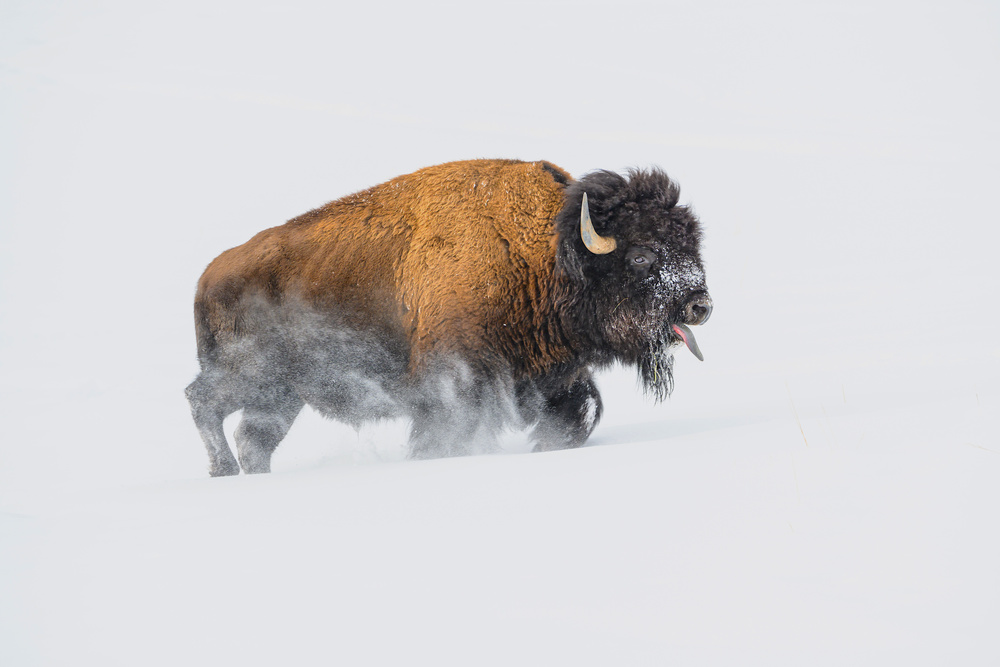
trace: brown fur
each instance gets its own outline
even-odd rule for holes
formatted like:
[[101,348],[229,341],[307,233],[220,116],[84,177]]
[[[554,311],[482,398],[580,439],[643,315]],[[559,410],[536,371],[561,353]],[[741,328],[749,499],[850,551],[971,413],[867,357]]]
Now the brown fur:
[[254,236],[249,242],[227,251],[210,264],[199,281],[195,308],[206,315],[198,321],[198,336],[204,351],[239,334],[243,294],[254,291],[273,297],[298,297],[319,308],[337,308],[355,328],[375,328],[403,336],[410,347],[410,373],[419,373],[435,355],[475,351],[499,356],[511,363],[516,376],[543,373],[569,358],[568,342],[552,312],[560,288],[554,274],[557,235],[552,222],[564,204],[563,185],[570,175],[548,163],[502,160],[457,162],[426,168],[338,200]]

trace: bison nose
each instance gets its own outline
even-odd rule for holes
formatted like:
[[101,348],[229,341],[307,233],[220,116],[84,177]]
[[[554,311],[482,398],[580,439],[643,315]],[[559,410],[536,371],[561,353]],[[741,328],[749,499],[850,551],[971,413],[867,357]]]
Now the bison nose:
[[713,304],[711,298],[706,294],[700,294],[690,299],[685,305],[683,312],[683,320],[685,324],[692,325],[700,325],[705,323],[709,318],[713,309]]

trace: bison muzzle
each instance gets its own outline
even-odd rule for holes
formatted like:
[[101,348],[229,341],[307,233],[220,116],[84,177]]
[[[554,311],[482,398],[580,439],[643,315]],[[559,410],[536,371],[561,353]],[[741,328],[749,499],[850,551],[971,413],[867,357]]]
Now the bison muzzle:
[[[410,455],[418,459],[492,450],[504,428],[531,428],[535,451],[580,446],[601,418],[602,406],[592,371],[617,362],[636,367],[644,389],[659,401],[673,390],[673,350],[682,344],[702,358],[689,326],[705,323],[712,310],[700,254],[700,224],[691,210],[678,204],[679,188],[660,170],[598,171],[577,180],[548,162],[479,159],[426,168],[338,200],[261,233],[214,259],[199,280],[194,309],[200,373],[187,390],[194,420],[209,452],[211,475],[268,472],[272,453],[306,403],[330,418],[354,425],[402,416],[411,420]],[[238,410],[244,411],[235,435],[238,463],[227,442],[222,420]]]

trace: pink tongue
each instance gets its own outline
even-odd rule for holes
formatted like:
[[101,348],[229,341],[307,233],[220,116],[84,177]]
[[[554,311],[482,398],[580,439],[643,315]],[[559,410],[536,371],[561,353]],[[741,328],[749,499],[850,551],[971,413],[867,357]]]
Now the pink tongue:
[[694,336],[689,327],[683,324],[673,324],[672,329],[682,340],[695,357],[702,361],[705,359],[698,346]]

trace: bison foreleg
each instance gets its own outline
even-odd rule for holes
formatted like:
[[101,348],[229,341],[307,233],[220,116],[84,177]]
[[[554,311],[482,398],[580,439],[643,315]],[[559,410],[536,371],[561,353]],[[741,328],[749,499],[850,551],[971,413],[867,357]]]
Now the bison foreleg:
[[557,388],[546,392],[545,400],[532,436],[535,442],[534,451],[546,451],[577,447],[586,441],[600,420],[602,412],[602,404],[598,390],[590,375],[567,386]]
[[506,427],[521,425],[512,384],[502,376],[481,370],[477,372],[461,362],[443,361],[436,365],[433,371],[426,374],[416,393],[417,397],[411,409],[412,426],[409,441],[411,458],[433,458],[471,454],[495,453],[499,451],[497,437]]
[[425,459],[464,455],[475,452],[474,442],[477,436],[477,425],[471,414],[453,409],[428,406],[417,411],[414,415],[409,439],[410,459]]

